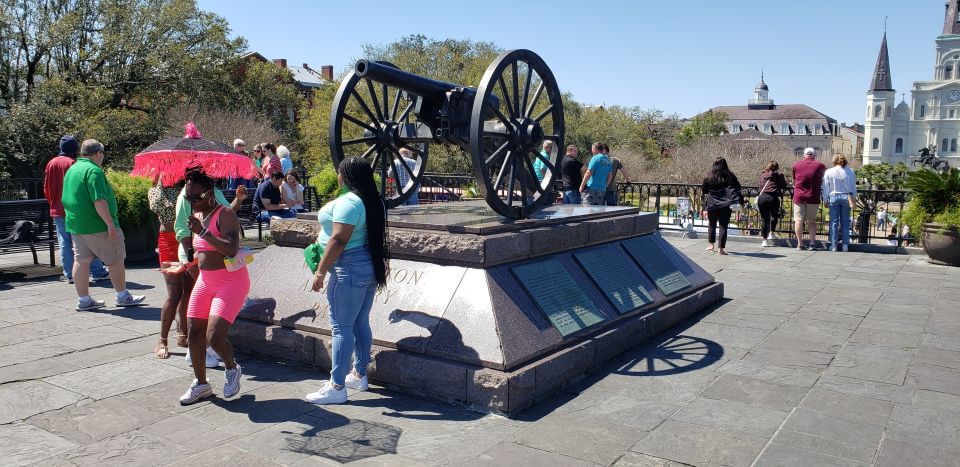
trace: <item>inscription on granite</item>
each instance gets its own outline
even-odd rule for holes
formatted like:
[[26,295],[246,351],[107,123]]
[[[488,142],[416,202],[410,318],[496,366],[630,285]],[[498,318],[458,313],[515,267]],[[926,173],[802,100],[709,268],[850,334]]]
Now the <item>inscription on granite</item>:
[[570,274],[558,260],[552,258],[514,266],[509,269],[530,295],[534,302],[562,335],[567,336],[604,320],[593,302],[583,292]]
[[661,291],[668,296],[692,285],[689,280],[679,271],[677,267],[650,235],[634,238],[622,243],[627,252],[650,277]]
[[639,273],[628,264],[628,260],[612,246],[604,246],[604,247],[587,251],[574,253],[574,258],[606,296],[620,314],[625,313],[643,306],[654,301],[644,286]]

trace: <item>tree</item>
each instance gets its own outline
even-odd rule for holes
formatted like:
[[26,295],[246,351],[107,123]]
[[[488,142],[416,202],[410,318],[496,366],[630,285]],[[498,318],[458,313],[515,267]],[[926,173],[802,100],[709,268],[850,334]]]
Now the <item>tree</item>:
[[727,114],[720,112],[716,112],[711,110],[693,117],[689,123],[681,129],[676,138],[681,145],[688,145],[695,141],[697,137],[706,136],[718,136],[727,133],[726,126],[726,122],[728,118]]
[[233,88],[227,85],[232,67],[246,43],[241,39],[230,39],[227,22],[219,16],[199,10],[193,0],[5,0],[0,7],[0,112],[7,115],[0,124],[0,150],[3,170],[13,176],[32,176],[40,173],[48,155],[52,153],[61,134],[72,133],[81,138],[97,138],[106,144],[109,154],[108,163],[128,164],[132,155],[161,136],[166,131],[166,111],[182,102],[219,103]]

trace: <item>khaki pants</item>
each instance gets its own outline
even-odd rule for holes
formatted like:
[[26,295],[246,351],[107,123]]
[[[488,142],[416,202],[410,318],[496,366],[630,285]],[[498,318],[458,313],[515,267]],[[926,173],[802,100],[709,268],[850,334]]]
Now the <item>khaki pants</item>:
[[95,257],[100,259],[106,265],[111,266],[118,263],[122,263],[126,259],[125,242],[123,233],[121,229],[117,227],[118,239],[114,241],[109,241],[107,232],[102,232],[91,234],[73,234],[75,257],[76,261],[93,259]]

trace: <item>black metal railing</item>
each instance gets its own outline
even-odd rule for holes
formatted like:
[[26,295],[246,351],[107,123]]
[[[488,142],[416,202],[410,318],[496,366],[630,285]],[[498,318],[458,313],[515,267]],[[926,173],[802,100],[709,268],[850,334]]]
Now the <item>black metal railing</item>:
[[16,178],[10,179],[0,180],[0,200],[17,200],[40,199],[44,198],[43,185],[44,181],[43,178]]
[[[692,219],[694,226],[706,225],[706,214],[703,210],[702,186],[693,184],[657,183],[618,183],[618,204],[639,207],[642,211],[658,213],[661,227],[678,228],[685,222]],[[859,190],[857,206],[851,213],[854,220],[851,224],[854,242],[867,243],[871,240],[887,240],[895,227],[899,228],[897,220],[909,196],[910,191],[896,190]],[[760,214],[755,205],[760,186],[748,186],[741,188],[746,204],[731,222],[743,235],[759,235],[761,224]],[[776,220],[773,230],[779,234],[792,235],[794,230],[792,197],[793,189],[789,188],[784,192],[781,203],[784,215]],[[818,238],[826,239],[829,231],[827,207],[820,207],[817,228]],[[883,223],[877,223],[877,212],[882,206],[887,214]]]

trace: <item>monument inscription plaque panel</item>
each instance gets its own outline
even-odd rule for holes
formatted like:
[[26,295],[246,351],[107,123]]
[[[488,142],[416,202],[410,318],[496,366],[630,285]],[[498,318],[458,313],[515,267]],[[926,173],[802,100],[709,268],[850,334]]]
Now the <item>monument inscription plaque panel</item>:
[[513,266],[509,269],[530,295],[534,302],[562,335],[566,336],[605,320],[594,304],[586,295],[559,261],[553,258]]
[[622,243],[625,249],[636,262],[650,277],[661,291],[668,296],[692,285],[689,280],[681,273],[673,262],[655,242],[651,234],[631,239]]
[[587,273],[614,306],[618,313],[622,314],[641,307],[653,301],[643,284],[643,280],[637,272],[628,264],[628,260],[616,250],[616,247],[608,245],[597,249],[574,253],[574,258]]

